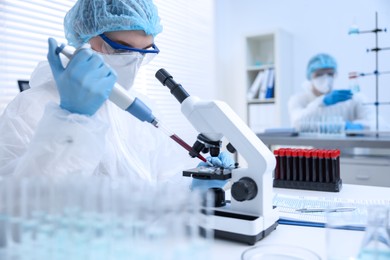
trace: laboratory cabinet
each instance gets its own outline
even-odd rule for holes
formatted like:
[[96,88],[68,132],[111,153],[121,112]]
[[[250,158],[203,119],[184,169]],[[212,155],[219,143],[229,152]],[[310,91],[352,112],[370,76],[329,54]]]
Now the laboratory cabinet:
[[343,183],[360,185],[377,186],[390,187],[390,156],[352,156],[350,157],[340,157],[340,169],[342,176]]
[[270,149],[277,147],[308,147],[324,149],[341,149],[340,162],[340,171],[343,184],[349,184],[375,186],[390,187],[390,136],[353,136],[331,135],[323,135],[311,136],[307,135],[291,136],[284,136],[261,134],[257,134],[264,144],[270,147]]
[[289,97],[293,94],[292,55],[292,36],[287,32],[281,29],[274,29],[276,30],[249,35],[245,37],[246,54],[246,68],[245,72],[246,80],[245,88],[246,94],[247,122],[250,128],[255,132],[262,132],[265,128],[286,127],[290,125],[287,105]]

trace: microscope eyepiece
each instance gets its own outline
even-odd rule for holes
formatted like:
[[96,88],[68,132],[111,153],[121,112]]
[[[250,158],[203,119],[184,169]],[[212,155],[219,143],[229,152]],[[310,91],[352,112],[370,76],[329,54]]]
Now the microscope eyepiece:
[[162,84],[163,85],[165,86],[166,85],[165,82],[168,78],[174,78],[164,69],[162,68],[156,72],[155,76]]
[[167,86],[170,90],[171,93],[181,104],[189,95],[182,86],[174,81],[173,78],[165,69],[162,68],[156,72],[155,77],[160,81],[162,85]]

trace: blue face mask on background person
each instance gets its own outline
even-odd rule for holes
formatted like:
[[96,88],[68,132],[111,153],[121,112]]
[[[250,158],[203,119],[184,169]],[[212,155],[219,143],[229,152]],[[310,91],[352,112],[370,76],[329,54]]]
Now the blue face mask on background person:
[[318,77],[313,78],[311,81],[316,90],[323,94],[329,93],[332,89],[333,87],[333,83],[334,79],[333,77],[326,74],[323,75]]

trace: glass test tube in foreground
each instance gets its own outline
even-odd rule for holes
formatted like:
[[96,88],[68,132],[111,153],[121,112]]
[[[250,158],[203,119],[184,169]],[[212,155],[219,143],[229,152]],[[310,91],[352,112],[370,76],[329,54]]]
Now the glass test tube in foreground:
[[0,189],[0,255],[3,260],[80,259],[116,259],[206,259],[212,237],[206,227],[206,237],[199,235],[200,224],[204,224],[206,216],[201,213],[202,199],[198,193],[189,191],[187,187],[179,187],[173,184],[157,185],[145,184],[124,179],[113,182],[107,178],[93,177],[87,178],[72,176],[72,178],[62,178],[58,180],[38,178],[10,178],[0,182],[0,186],[6,189]]

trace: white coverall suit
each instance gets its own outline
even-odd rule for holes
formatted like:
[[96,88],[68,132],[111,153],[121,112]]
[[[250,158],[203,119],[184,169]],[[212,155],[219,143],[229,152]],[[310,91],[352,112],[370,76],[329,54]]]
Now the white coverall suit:
[[324,95],[316,96],[312,93],[310,81],[303,84],[303,92],[294,95],[289,99],[288,107],[290,115],[290,119],[292,126],[298,129],[301,122],[307,119],[326,117],[339,116],[345,121],[362,124],[366,129],[375,130],[375,115],[372,105],[364,105],[365,102],[363,97],[358,93],[353,95],[352,99],[329,106],[325,106],[323,102]]
[[122,110],[108,100],[92,117],[71,113],[59,107],[59,96],[48,62],[41,62],[32,75],[30,82],[31,89],[20,93],[8,106],[0,119],[0,177],[11,174],[22,174],[59,175],[76,173],[87,175],[99,174],[115,177],[123,176],[139,180],[145,180],[155,182],[168,179],[173,176],[180,176],[183,169],[193,168],[198,162],[189,156],[185,150],[160,131],[150,124],[140,121],[127,112]]

